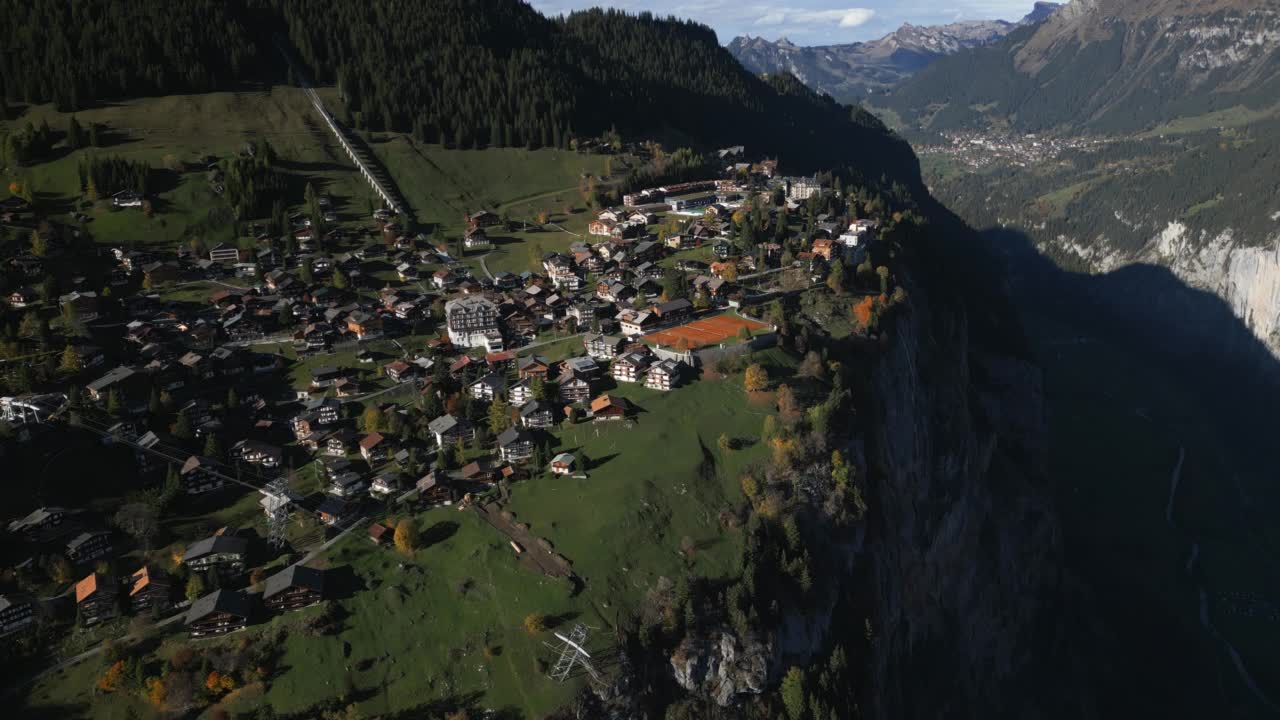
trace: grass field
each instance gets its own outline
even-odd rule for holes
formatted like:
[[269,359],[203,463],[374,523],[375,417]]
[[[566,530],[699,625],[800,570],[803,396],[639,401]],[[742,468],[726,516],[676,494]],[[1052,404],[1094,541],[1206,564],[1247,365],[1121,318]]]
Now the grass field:
[[[365,220],[370,191],[319,121],[302,91],[288,86],[260,92],[230,92],[138,99],[112,104],[74,114],[83,127],[95,122],[107,126],[107,147],[69,151],[59,147],[59,158],[5,175],[3,184],[15,179],[25,182],[46,202],[68,204],[79,197],[78,162],[88,153],[144,161],[160,169],[179,161],[198,168],[198,161],[207,154],[222,158],[239,152],[246,143],[263,137],[271,142],[284,162],[280,165],[297,179],[289,202],[300,205],[306,181],[333,195],[337,211],[343,220]],[[226,239],[227,229],[207,226],[208,212],[222,202],[209,188],[202,170],[165,176],[171,185],[156,193],[156,215],[148,219],[138,210],[94,209],[89,226],[97,240],[104,243],[172,244],[194,234],[209,241]],[[29,108],[19,122],[47,122],[57,133],[66,130],[70,116],[44,105]]]
[[1242,127],[1274,116],[1280,108],[1276,106],[1255,110],[1238,105],[1232,107],[1198,116],[1178,118],[1158,126],[1140,136],[1144,138],[1188,134],[1214,129]]
[[565,206],[583,207],[584,201],[578,189],[583,173],[598,176],[605,173],[607,160],[604,156],[583,154],[564,150],[500,148],[481,150],[457,150],[421,143],[408,136],[396,134],[375,134],[370,145],[396,182],[420,221],[441,224],[452,233],[460,232],[464,228],[466,215],[479,209],[507,212],[512,219],[531,219],[541,210],[560,215]]

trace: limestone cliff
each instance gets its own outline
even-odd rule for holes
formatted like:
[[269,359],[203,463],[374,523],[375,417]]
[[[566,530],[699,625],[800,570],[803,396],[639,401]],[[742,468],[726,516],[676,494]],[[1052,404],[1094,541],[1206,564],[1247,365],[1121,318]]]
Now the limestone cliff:
[[1054,620],[1061,593],[1060,533],[1042,465],[1045,437],[1040,371],[1023,359],[988,352],[972,344],[965,313],[958,303],[930,301],[916,288],[911,311],[900,317],[889,347],[874,372],[875,406],[868,452],[873,521],[867,537],[868,556],[874,567],[876,613],[871,667],[875,718],[1036,717],[1055,714],[1062,709],[1050,707],[1051,666],[1061,656],[1059,624]]

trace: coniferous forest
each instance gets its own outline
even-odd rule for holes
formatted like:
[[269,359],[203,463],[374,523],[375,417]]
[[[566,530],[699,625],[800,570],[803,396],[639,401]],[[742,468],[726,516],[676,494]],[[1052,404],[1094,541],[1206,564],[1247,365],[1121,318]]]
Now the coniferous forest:
[[55,103],[60,110],[76,110],[99,101],[124,97],[207,91],[229,87],[253,69],[261,51],[244,21],[244,8],[235,0],[4,0],[0,7],[0,93],[8,103]]
[[339,116],[356,129],[413,133],[421,141],[465,148],[567,146],[575,139],[616,130],[628,138],[659,139],[672,146],[749,145],[754,153],[777,156],[796,172],[855,163],[865,173],[896,175],[915,163],[906,144],[890,139],[874,116],[815,94],[791,77],[759,79],[741,67],[706,26],[682,20],[595,10],[548,19],[520,0],[161,0],[86,2],[3,0],[5,22],[0,50],[0,89],[7,104],[52,102],[66,112],[125,97],[228,89],[252,81],[286,76],[274,39],[286,38],[319,84],[336,84],[345,102]]

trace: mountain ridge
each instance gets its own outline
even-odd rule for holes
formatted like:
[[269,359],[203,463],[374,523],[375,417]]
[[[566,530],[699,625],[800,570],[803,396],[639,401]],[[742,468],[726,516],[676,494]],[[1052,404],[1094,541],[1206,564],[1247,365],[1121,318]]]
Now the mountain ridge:
[[1054,14],[1061,6],[1055,3],[1038,1],[1030,13],[1017,22],[998,20],[971,20],[933,26],[918,26],[905,22],[895,31],[875,40],[820,46],[798,46],[784,36],[773,42],[749,35],[736,37],[725,47],[748,69],[758,74],[792,73],[816,91],[824,92],[841,101],[853,100],[891,87],[940,58],[967,49],[984,46],[998,41],[1017,28],[1040,22]]

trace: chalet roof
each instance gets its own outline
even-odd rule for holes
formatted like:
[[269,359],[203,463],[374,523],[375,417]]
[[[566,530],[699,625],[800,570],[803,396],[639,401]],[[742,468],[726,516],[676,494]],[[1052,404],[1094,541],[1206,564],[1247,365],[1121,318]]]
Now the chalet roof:
[[524,429],[513,426],[497,436],[497,443],[499,447],[507,447],[517,443],[532,442],[532,435]]
[[603,410],[611,408],[616,408],[625,411],[629,410],[630,404],[626,399],[606,394],[594,399],[591,403],[591,412],[597,413]]
[[180,475],[186,475],[198,470],[201,466],[205,464],[205,460],[201,457],[196,455],[191,455],[186,461],[180,470]]
[[58,507],[43,507],[33,511],[23,518],[9,523],[8,528],[10,532],[19,532],[29,527],[35,526],[56,515],[67,513],[65,509]]
[[108,531],[102,530],[96,531],[88,531],[80,533],[71,540],[67,542],[66,547],[70,550],[74,550],[93,539],[105,535],[109,535]]
[[347,509],[347,504],[343,499],[333,496],[327,496],[321,503],[317,509],[319,514],[337,517],[343,515]]
[[436,419],[430,422],[428,426],[430,432],[438,434],[447,432],[456,427],[463,425],[466,421],[447,414]]
[[95,572],[89,575],[77,583],[75,587],[75,595],[77,605],[93,595],[101,589],[108,594],[113,588],[114,579],[106,575],[101,575]]
[[687,299],[683,298],[680,298],[654,306],[655,313],[661,316],[676,312],[692,309],[692,303]]
[[223,535],[214,535],[198,541],[187,548],[183,556],[184,563],[209,555],[220,554],[244,555],[248,548],[248,541],[242,538]]
[[153,584],[159,586],[164,585],[167,581],[167,577],[162,573],[158,571],[152,571],[146,565],[131,575],[132,583],[129,595],[132,596],[142,591]]
[[542,402],[536,400],[525,404],[520,410],[520,416],[527,418],[543,412],[550,412],[550,408]]
[[506,386],[506,380],[504,376],[496,373],[489,373],[472,383],[473,386],[480,385],[486,385],[496,390],[500,390]]
[[293,565],[280,572],[268,578],[264,583],[262,597],[265,600],[291,588],[302,587],[322,594],[324,586],[324,571],[300,565]]
[[541,356],[534,355],[522,358],[518,361],[518,368],[522,370],[534,367],[541,367],[550,368],[550,362]]
[[0,594],[0,613],[11,607],[22,605],[27,605],[31,604],[30,598],[24,595],[6,594]]
[[185,617],[185,623],[190,624],[216,612],[229,614],[246,619],[250,616],[251,602],[249,596],[242,591],[236,590],[218,590],[196,600],[191,606]]
[[133,369],[125,366],[121,366],[111,370],[96,380],[88,384],[89,389],[95,391],[100,391],[116,383],[123,382],[137,373]]

